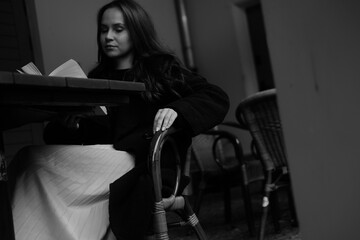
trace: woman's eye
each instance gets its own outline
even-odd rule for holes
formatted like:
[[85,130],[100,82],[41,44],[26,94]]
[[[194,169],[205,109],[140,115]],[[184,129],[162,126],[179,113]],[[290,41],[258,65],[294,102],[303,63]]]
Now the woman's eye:
[[100,30],[101,33],[104,33],[108,31],[108,28],[104,27],[101,27]]
[[123,28],[116,28],[115,31],[119,33],[123,31],[125,29]]

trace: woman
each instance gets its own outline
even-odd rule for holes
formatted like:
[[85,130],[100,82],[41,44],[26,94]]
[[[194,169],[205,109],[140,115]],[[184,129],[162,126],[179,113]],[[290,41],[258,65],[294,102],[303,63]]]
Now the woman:
[[[191,137],[214,126],[222,121],[229,107],[228,97],[221,89],[209,83],[203,78],[184,68],[175,56],[164,49],[158,42],[151,20],[145,11],[134,0],[121,0],[111,2],[100,9],[97,20],[98,26],[97,36],[99,60],[98,66],[89,73],[89,77],[111,79],[125,81],[144,82],[147,91],[140,96],[131,96],[129,105],[108,108],[109,125],[104,127],[111,136],[112,145],[51,145],[26,148],[19,152],[14,165],[21,165],[21,170],[18,174],[13,199],[14,224],[17,239],[105,239],[109,234],[109,213],[111,229],[117,239],[143,239],[151,221],[152,191],[143,164],[146,157],[151,137],[155,131],[164,130],[172,126],[183,128],[185,132],[182,138],[187,146]],[[77,128],[86,134],[84,144],[91,144],[106,141],[108,134],[98,134],[94,137],[89,130],[99,123],[79,116],[70,116],[61,122],[70,127]],[[143,199],[132,208],[133,199]],[[110,204],[108,213],[109,184],[110,186]]]

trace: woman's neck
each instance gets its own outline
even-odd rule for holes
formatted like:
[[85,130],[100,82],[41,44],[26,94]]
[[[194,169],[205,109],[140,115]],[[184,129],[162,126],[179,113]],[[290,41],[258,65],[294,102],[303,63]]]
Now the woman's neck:
[[116,59],[115,62],[115,68],[119,70],[124,69],[128,69],[132,67],[133,63],[133,55],[132,54]]

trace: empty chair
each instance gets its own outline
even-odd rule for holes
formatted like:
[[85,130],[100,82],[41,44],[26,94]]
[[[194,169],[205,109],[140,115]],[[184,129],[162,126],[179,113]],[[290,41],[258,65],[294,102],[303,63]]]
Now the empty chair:
[[[254,218],[251,200],[250,189],[250,184],[259,180],[263,180],[263,173],[261,164],[250,155],[244,156],[242,146],[240,140],[233,134],[228,131],[220,129],[222,125],[219,125],[213,129],[197,136],[193,138],[191,149],[193,158],[197,164],[199,171],[192,177],[197,178],[195,189],[196,189],[194,209],[197,214],[200,214],[201,203],[205,194],[211,192],[223,192],[224,204],[224,213],[226,222],[231,220],[231,188],[241,186],[245,214],[250,235],[254,234]],[[232,127],[238,127],[238,125],[231,124]]]
[[275,217],[275,228],[279,229],[277,218],[277,204],[275,192],[278,188],[286,186],[289,190],[289,202],[295,221],[296,219],[295,209],[293,203],[287,158],[280,117],[278,107],[275,88],[265,91],[259,92],[243,100],[239,105],[236,112],[236,116],[241,125],[248,129],[252,137],[254,145],[254,155],[260,159],[263,165],[265,180],[262,207],[262,216],[259,234],[259,240],[264,238],[268,209],[269,205]]

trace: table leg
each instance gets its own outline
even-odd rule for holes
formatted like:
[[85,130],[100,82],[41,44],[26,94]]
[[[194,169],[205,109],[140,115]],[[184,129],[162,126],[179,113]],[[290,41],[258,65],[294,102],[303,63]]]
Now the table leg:
[[12,214],[12,210],[11,205],[9,200],[9,196],[7,180],[7,166],[5,157],[4,152],[4,146],[2,133],[0,130],[0,239],[5,240],[15,240]]

